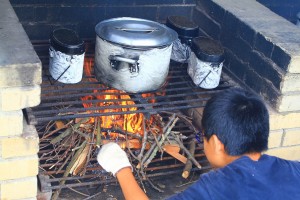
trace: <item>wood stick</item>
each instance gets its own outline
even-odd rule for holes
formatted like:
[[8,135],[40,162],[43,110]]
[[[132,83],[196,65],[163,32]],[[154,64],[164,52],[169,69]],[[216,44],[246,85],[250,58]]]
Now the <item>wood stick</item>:
[[[81,176],[85,175],[87,168],[88,165],[90,161],[92,149],[93,145],[89,145],[88,153],[87,154],[87,158],[85,164],[84,163],[83,168],[81,172],[80,171],[80,176]],[[96,133],[97,125],[98,121],[97,118],[95,118],[94,129],[91,136],[90,141],[90,142],[95,140],[94,139],[95,134],[98,134]]]
[[[139,166],[138,164],[137,168],[142,167],[143,167],[143,166],[145,162],[154,150],[158,144],[154,143],[153,143],[150,148],[146,153],[143,158],[141,163],[139,163]],[[175,118],[175,114],[173,114],[170,118],[167,124],[163,129],[163,131],[164,133],[171,124]],[[162,137],[160,134],[157,139],[159,141]]]
[[47,134],[43,134],[45,135],[40,139],[43,140],[47,138],[59,131],[68,127],[73,121],[72,119],[71,121],[66,124],[62,127],[56,129]]
[[111,132],[115,132],[120,134],[129,136],[133,138],[139,139],[143,139],[142,138],[140,135],[136,134],[126,131],[122,130],[121,128],[115,127],[113,128],[101,128],[102,132],[106,132],[110,131]]
[[141,159],[143,156],[147,141],[148,137],[148,132],[145,128],[145,121],[143,117],[143,127],[144,133],[142,143],[142,147],[140,152],[138,156],[137,157],[139,161],[140,163],[141,161]]
[[154,133],[152,133],[153,136],[156,143],[158,147],[160,152],[164,152],[163,151],[161,147],[160,145],[159,147],[159,143],[158,139]]
[[[165,140],[172,131],[171,131],[173,127],[174,127],[176,123],[176,122],[180,119],[176,117],[172,123],[167,129],[165,133],[162,135],[161,140],[160,140],[158,145],[161,146]],[[147,160],[144,164],[144,167],[147,167],[148,165],[152,160],[155,156],[159,148],[157,147],[159,146],[156,146],[151,154]]]
[[186,148],[181,141],[179,135],[176,135],[172,132],[171,134],[175,137],[174,138],[180,146],[180,147],[187,155],[188,159],[192,159],[191,160],[195,166],[196,166],[200,169],[202,168],[201,166],[194,157],[195,156],[192,156],[190,152]]
[[97,125],[96,129],[97,127],[96,134],[96,147],[99,148],[100,148],[101,144],[101,120],[100,117],[97,121]]
[[[64,173],[63,178],[69,177],[68,176],[70,171],[73,166],[78,158],[80,156],[86,145],[87,141],[86,140],[82,143],[81,147],[75,154],[68,166]],[[57,189],[54,193],[51,199],[53,200],[57,200],[57,198],[58,198],[61,191],[61,189]],[[63,183],[64,185],[66,180],[64,179],[62,179],[59,184],[59,186],[63,185]]]
[[[185,165],[182,175],[183,178],[187,179],[189,176],[190,172],[192,168],[192,163],[191,159],[188,159]],[[195,140],[191,140],[189,144],[189,150],[190,154],[194,157],[195,149],[196,143],[195,145]]]
[[51,144],[55,144],[57,143],[70,134],[75,130],[78,129],[81,124],[86,123],[89,119],[90,118],[85,118],[83,119],[82,119],[77,123],[75,125],[70,127],[62,133],[56,137],[51,140],[50,142]]

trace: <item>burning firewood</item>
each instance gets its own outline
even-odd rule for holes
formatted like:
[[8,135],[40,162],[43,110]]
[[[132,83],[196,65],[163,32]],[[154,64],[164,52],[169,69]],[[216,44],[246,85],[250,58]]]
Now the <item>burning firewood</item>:
[[[137,132],[130,132],[127,128],[132,124],[125,120],[124,125],[120,124],[120,119],[116,116],[117,124],[109,125],[101,120],[112,120],[110,119],[98,117],[77,119],[68,122],[60,121],[54,122],[55,130],[46,132],[41,140],[48,140],[52,144],[54,148],[52,152],[55,153],[52,159],[57,161],[50,166],[58,172],[65,169],[63,177],[78,175],[82,176],[86,174],[89,163],[94,162],[94,157],[98,150],[103,145],[110,142],[115,142],[123,149],[129,153],[129,157],[133,166],[136,165],[136,173],[140,180],[141,185],[146,180],[155,190],[162,192],[162,190],[153,183],[146,174],[146,169],[160,151],[162,157],[164,151],[176,159],[183,163],[187,163],[191,160],[193,164],[200,168],[200,164],[195,159],[193,153],[187,153],[187,149],[183,144],[182,139],[187,139],[182,135],[172,130],[178,121],[182,116],[173,113],[169,118],[167,123],[163,123],[163,118],[159,115],[152,115],[150,119],[146,119],[143,117],[138,119],[130,116],[133,121],[138,123],[142,126],[139,128],[135,127],[134,129],[130,128],[130,130],[140,130]],[[58,197],[60,190],[57,190],[53,199]],[[60,183],[60,185],[66,184],[64,178]],[[180,151],[184,152],[186,156],[182,155]]]

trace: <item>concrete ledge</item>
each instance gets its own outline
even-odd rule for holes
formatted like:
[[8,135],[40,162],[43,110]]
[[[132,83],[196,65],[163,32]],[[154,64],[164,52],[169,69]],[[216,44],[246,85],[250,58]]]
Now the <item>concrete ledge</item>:
[[41,63],[27,35],[19,21],[17,19],[13,9],[10,4],[8,0],[1,0],[0,15],[0,41],[1,39],[0,48],[0,87],[6,87],[27,86],[41,84]]
[[1,6],[0,11],[1,9],[0,16],[0,21],[5,22],[13,22],[13,21],[17,22],[19,21],[17,16],[14,11],[14,10],[11,5],[10,2],[11,1],[5,0],[0,0],[0,4]]
[[[243,21],[245,23],[254,30],[259,33],[264,37],[266,43],[270,43],[270,45],[279,47],[283,52],[287,54],[288,59],[284,62],[280,60],[274,60],[280,67],[288,72],[293,73],[300,73],[300,69],[299,65],[300,61],[300,29],[290,22],[274,13],[267,8],[261,4],[255,1],[243,0],[211,0]],[[275,55],[271,56],[272,48],[270,52],[265,52],[267,57],[278,59]]]

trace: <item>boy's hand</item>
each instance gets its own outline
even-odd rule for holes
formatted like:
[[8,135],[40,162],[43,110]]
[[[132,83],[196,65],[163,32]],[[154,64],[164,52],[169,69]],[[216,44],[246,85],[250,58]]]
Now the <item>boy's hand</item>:
[[114,143],[109,143],[104,145],[103,145],[97,156],[97,160],[100,165],[108,172],[110,172],[114,175],[112,176],[116,176],[116,173],[121,169],[127,167],[131,167],[131,165],[125,152],[120,148],[118,144]]

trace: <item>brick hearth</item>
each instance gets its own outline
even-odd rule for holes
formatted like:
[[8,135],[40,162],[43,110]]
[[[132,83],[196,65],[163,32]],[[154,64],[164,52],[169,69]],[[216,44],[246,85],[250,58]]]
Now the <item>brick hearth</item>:
[[9,1],[5,0],[1,0],[0,15],[0,110],[0,128],[1,126],[0,136],[0,199],[35,199],[37,192],[37,180],[36,176],[38,172],[38,158],[37,153],[39,149],[39,141],[35,128],[27,124],[23,117],[22,108],[37,106],[40,102],[41,64],[41,63],[32,46]]
[[[174,0],[170,5],[161,3],[161,1],[146,1],[145,5],[130,4],[118,6],[110,6],[108,10],[117,15],[132,15],[135,11],[140,10],[135,17],[144,18],[164,22],[167,14],[175,14],[192,16],[194,22],[198,23],[203,34],[221,41],[226,49],[226,68],[247,85],[269,101],[270,120],[271,130],[268,154],[275,155],[287,159],[300,160],[300,81],[299,76],[300,72],[299,63],[300,30],[289,23],[255,1],[245,0],[197,0],[197,6],[193,0]],[[66,14],[65,9],[72,10],[72,5],[65,6],[52,0],[49,9],[45,3],[35,4],[39,1],[11,1],[19,14],[20,22],[8,0],[0,0],[0,123],[0,199],[36,199],[37,191],[38,158],[39,140],[34,127],[28,124],[24,119],[22,109],[37,106],[40,102],[41,63],[27,36],[37,39],[48,39],[50,28],[62,26],[62,22],[73,27],[84,27],[79,31],[87,37],[94,36],[93,24],[85,25],[89,21],[90,11],[102,16],[91,15],[95,18],[93,22],[109,17],[103,14],[106,9],[105,4],[98,7],[86,1],[84,6],[77,5],[73,8],[89,14],[83,17],[79,15],[75,19],[71,18],[75,12],[69,13],[69,17],[60,18],[55,12],[61,8],[61,14]],[[201,117],[202,109],[194,109],[189,113],[197,118]],[[296,37],[282,37],[288,32]],[[48,16],[53,10],[54,16]],[[27,34],[22,28],[26,27]],[[36,31],[42,29],[42,33]],[[50,23],[46,22],[49,17]]]

